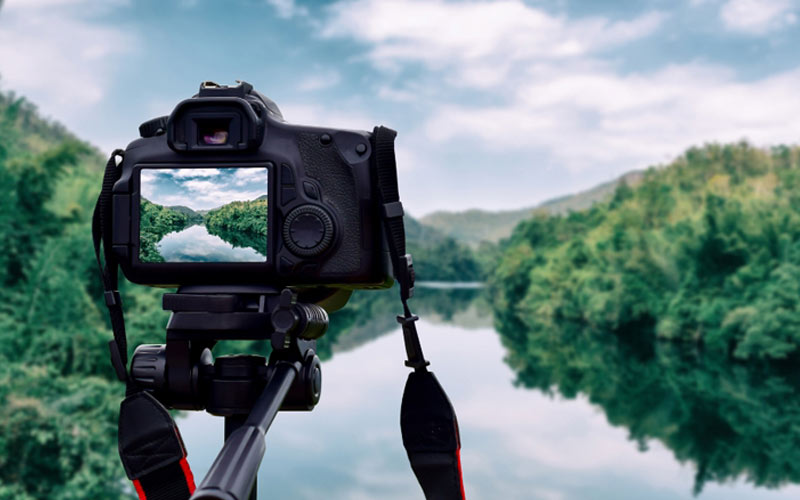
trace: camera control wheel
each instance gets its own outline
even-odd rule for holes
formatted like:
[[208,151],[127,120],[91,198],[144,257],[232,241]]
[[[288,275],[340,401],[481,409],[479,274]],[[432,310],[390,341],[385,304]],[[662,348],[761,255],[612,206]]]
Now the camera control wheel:
[[329,248],[334,236],[334,224],[329,214],[323,209],[315,205],[303,205],[292,210],[285,219],[283,227],[283,241],[292,253],[299,256],[310,257],[319,255]]

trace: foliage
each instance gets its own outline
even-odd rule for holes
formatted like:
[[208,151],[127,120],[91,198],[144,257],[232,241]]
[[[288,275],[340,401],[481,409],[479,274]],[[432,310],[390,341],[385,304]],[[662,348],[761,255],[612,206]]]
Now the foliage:
[[[34,108],[21,99],[0,93],[0,196],[4,200],[0,207],[0,353],[0,499],[61,499],[130,498],[116,451],[116,411],[124,390],[114,377],[106,356],[109,331],[91,243],[91,216],[105,162],[90,146],[77,141],[61,129],[36,117]],[[131,344],[158,341],[166,318],[158,303],[158,294],[148,288],[124,288]]]
[[262,255],[267,255],[267,236],[268,226],[267,222],[268,210],[268,203],[266,199],[258,199],[251,201],[235,201],[222,206],[205,214],[204,222],[210,234],[219,236],[236,247],[249,247],[254,249]]
[[266,198],[261,200],[245,201],[235,201],[227,204],[217,209],[209,211],[204,218],[205,224],[212,230],[218,229],[236,232],[249,233],[267,238],[267,214],[268,207]]
[[142,262],[165,262],[159,252],[156,245],[164,236],[172,232],[179,231],[186,227],[191,221],[190,215],[151,202],[141,197],[140,204],[140,246],[139,257]]
[[796,368],[780,364],[753,361],[746,363],[733,361],[724,353],[699,349],[692,345],[661,342],[637,330],[615,335],[567,322],[558,330],[520,329],[517,323],[498,320],[497,327],[509,352],[507,361],[517,373],[517,384],[572,399],[585,394],[592,403],[601,407],[611,425],[625,427],[640,451],[646,451],[652,440],[659,440],[682,463],[690,464],[695,470],[695,493],[699,493],[708,481],[724,483],[743,478],[757,486],[773,488],[800,481],[800,438],[796,426],[800,413],[800,387]]
[[481,250],[474,250],[450,237],[446,236],[438,230],[423,224],[409,216],[404,217],[407,242],[407,251],[412,253],[417,279],[421,281],[483,281],[494,261],[495,253],[491,250],[495,246],[486,242]]
[[653,332],[660,338],[696,342],[742,359],[782,359],[797,355],[800,344],[800,306],[797,282],[800,257],[800,149],[783,147],[763,151],[744,143],[694,148],[666,168],[650,168],[638,186],[619,185],[611,201],[563,216],[538,215],[520,224],[503,247],[503,257],[491,279],[499,318],[534,331],[557,332],[575,327],[622,334],[633,330],[644,336]]

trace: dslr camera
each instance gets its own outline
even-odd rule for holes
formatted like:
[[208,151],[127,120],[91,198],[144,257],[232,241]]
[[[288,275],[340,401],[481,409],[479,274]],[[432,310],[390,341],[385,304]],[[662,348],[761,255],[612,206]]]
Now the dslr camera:
[[371,132],[292,125],[285,122],[277,105],[244,82],[228,87],[205,81],[196,95],[179,103],[169,117],[156,118],[140,125],[140,138],[126,146],[120,179],[113,184],[112,213],[112,251],[129,281],[154,286],[246,284],[269,283],[276,286],[323,287],[327,289],[386,288],[393,283],[381,225]]

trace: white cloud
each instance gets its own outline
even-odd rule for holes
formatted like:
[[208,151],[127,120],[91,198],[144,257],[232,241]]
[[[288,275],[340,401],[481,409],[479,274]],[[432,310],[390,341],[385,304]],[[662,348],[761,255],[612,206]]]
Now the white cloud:
[[320,70],[300,81],[297,87],[299,90],[308,92],[320,90],[332,87],[339,84],[341,80],[341,76],[339,72],[330,68],[329,70]]
[[103,13],[126,3],[119,1],[103,2],[99,0],[7,0],[0,11],[0,74],[4,87],[13,89],[33,100],[45,114],[61,119],[86,116],[86,108],[98,105],[106,95],[121,55],[130,53],[137,45],[135,36],[119,26],[105,26],[91,21],[88,16]]
[[720,15],[723,22],[728,29],[735,31],[753,35],[762,35],[796,24],[798,3],[796,0],[728,0],[721,8]]
[[13,8],[27,11],[34,10],[39,10],[43,8],[49,9],[66,6],[73,7],[81,6],[83,8],[89,7],[102,10],[108,8],[112,8],[129,4],[130,0],[107,0],[103,1],[95,0],[5,0],[5,2],[0,2],[7,7],[13,4]]
[[[486,207],[526,206],[542,200],[538,181],[544,174],[559,187],[549,195],[589,188],[597,181],[674,158],[690,146],[710,141],[734,141],[746,138],[758,144],[796,142],[800,121],[800,102],[796,98],[800,69],[744,82],[730,68],[705,62],[686,63],[636,72],[622,70],[613,48],[629,45],[655,33],[669,18],[656,11],[628,20],[593,18],[575,19],[549,13],[515,0],[466,2],[405,0],[344,0],[334,4],[321,32],[325,37],[347,37],[368,45],[363,56],[387,77],[374,90],[384,100],[396,102],[419,101],[423,111],[420,127],[403,132],[404,147],[426,162],[423,168],[431,178],[444,179],[458,175],[464,179],[463,191],[473,188],[472,181],[496,187],[497,170],[489,168],[466,179],[462,164],[441,161],[446,152],[466,149],[484,157],[501,156],[503,174],[520,173],[513,184],[480,201]],[[779,0],[770,7],[767,24],[789,13],[784,0]],[[422,211],[428,210],[438,200],[423,202]],[[580,184],[582,178],[594,179]]]
[[514,89],[515,94],[506,104],[488,107],[453,105],[439,107],[428,120],[426,130],[430,138],[441,141],[465,135],[480,139],[490,149],[536,150],[546,152],[560,164],[577,171],[600,167],[622,170],[646,166],[676,155],[688,146],[704,141],[734,141],[744,138],[763,144],[795,141],[800,124],[800,102],[795,97],[800,74],[797,70],[750,83],[739,83],[726,69],[689,65],[669,67],[651,74],[618,75],[611,72],[541,74]]
[[296,4],[295,0],[266,0],[267,3],[273,7],[280,18],[288,19],[297,16],[308,16],[308,9],[302,6]]
[[217,176],[221,174],[221,170],[212,168],[189,168],[185,169],[172,169],[163,171],[174,178],[208,178]]
[[450,69],[456,71],[451,81],[476,86],[491,86],[501,83],[518,62],[537,60],[564,60],[599,52],[652,34],[667,17],[661,12],[652,12],[629,21],[612,21],[599,17],[571,20],[526,5],[519,0],[463,2],[416,0],[353,0],[339,2],[330,7],[330,16],[320,33],[325,37],[350,37],[372,44],[368,57],[378,67],[391,68],[402,62],[421,62],[432,69]]
[[280,107],[284,117],[289,123],[355,130],[370,130],[377,121],[367,114],[345,105],[343,107],[318,105],[306,102],[301,103],[295,102],[280,103]]
[[267,174],[265,168],[240,168],[223,176],[223,169],[213,169],[195,168],[193,169],[143,169],[140,175],[142,195],[152,202],[167,206],[182,205],[198,210],[212,209],[233,201],[243,201],[252,200],[267,193]]

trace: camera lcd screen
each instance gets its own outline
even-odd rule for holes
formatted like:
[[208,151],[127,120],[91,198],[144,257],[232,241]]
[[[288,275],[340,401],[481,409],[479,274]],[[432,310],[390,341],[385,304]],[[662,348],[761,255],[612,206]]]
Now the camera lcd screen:
[[198,262],[265,262],[267,258],[268,224],[268,169],[264,167],[188,168],[144,168],[140,170],[139,249],[139,260],[144,263]]

